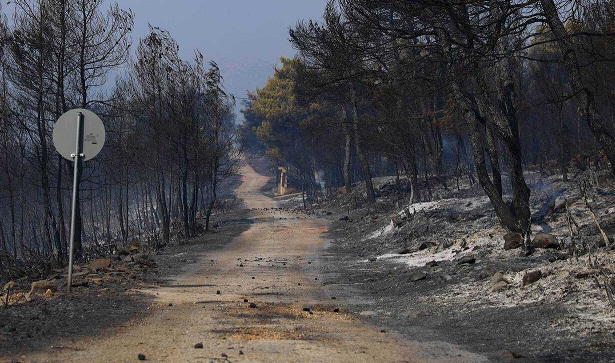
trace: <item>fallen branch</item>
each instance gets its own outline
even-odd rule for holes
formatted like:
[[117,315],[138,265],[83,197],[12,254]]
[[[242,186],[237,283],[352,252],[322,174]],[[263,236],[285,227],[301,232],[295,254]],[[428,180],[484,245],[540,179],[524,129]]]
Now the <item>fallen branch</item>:
[[[578,259],[579,253],[579,248],[577,242],[577,236],[580,241],[580,245],[582,246],[582,237],[580,231],[580,227],[573,217],[571,212],[567,201],[565,201],[565,207],[568,225],[569,233],[571,240],[573,251],[573,255],[577,261]],[[575,237],[574,228],[576,228],[576,235]]]
[[588,210],[601,234],[603,240],[606,246],[610,248],[610,242],[607,235],[602,228],[599,222],[597,217],[592,208],[588,196],[588,188],[597,186],[597,180],[595,186],[590,183],[594,180],[590,179],[589,181],[585,181],[581,182],[579,186],[585,205]]
[[[603,268],[600,268],[599,271],[604,280],[604,286],[607,296],[608,301],[612,308],[615,308],[615,289],[614,282],[615,282],[612,278],[611,279]],[[600,282],[597,276],[594,278],[597,285],[600,287]]]
[[589,203],[586,198],[585,202],[586,206],[594,221],[601,234],[602,238],[605,243],[606,247],[610,247],[610,242],[608,237],[604,230],[602,228],[595,213],[593,211]]
[[6,288],[6,298],[4,302],[3,300],[3,305],[6,309],[9,305],[10,291],[10,286],[7,290]]

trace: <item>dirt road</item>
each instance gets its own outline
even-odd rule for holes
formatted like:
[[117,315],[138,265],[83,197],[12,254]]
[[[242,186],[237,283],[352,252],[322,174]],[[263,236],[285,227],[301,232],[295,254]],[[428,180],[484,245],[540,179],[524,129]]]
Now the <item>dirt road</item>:
[[[188,266],[166,286],[147,291],[157,297],[148,314],[104,335],[70,342],[71,350],[49,350],[27,358],[32,361],[73,362],[122,362],[137,361],[137,353],[143,354],[148,361],[161,362],[368,362],[468,362],[485,361],[482,357],[463,351],[444,343],[417,343],[363,322],[346,311],[342,302],[320,285],[317,264],[317,255],[325,246],[326,221],[276,209],[276,202],[259,191],[269,179],[255,173],[251,167],[245,165],[242,169],[243,182],[237,193],[250,210],[249,220],[250,228],[222,248],[193,256],[198,262]],[[202,348],[195,348],[196,343],[202,343]]]

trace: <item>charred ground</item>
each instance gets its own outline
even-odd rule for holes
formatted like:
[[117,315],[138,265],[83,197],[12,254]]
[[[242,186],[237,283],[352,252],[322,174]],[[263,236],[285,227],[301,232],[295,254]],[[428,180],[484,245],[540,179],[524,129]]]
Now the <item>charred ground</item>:
[[[598,228],[590,214],[578,182],[565,182],[539,173],[534,175],[532,207],[535,214],[552,198],[554,206],[544,222],[534,227],[534,236],[547,232],[559,242],[556,248],[536,248],[529,256],[521,248],[504,250],[506,230],[499,226],[488,200],[468,188],[452,192],[442,191],[442,198],[434,202],[406,205],[404,192],[389,178],[378,179],[379,199],[369,208],[360,185],[351,194],[339,195],[311,211],[320,217],[332,219],[331,242],[321,265],[329,289],[342,291],[352,311],[377,324],[382,324],[412,339],[448,341],[487,355],[494,361],[558,362],[563,361],[609,361],[615,358],[615,320],[606,289],[612,283],[614,260],[612,249],[605,246]],[[613,178],[601,177],[591,193],[589,205],[598,218],[600,226],[611,239],[615,232]],[[524,276],[540,270],[540,279],[532,283],[524,282]],[[569,218],[581,228],[570,233]],[[567,202],[569,213],[560,205]]]

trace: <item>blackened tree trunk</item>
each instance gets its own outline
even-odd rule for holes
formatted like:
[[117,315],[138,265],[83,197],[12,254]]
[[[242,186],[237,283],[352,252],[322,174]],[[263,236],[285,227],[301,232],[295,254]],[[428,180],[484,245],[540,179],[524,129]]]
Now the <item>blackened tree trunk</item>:
[[209,191],[210,193],[209,203],[208,203],[206,212],[205,229],[206,231],[210,231],[210,221],[211,217],[217,198],[218,177],[219,165],[219,161],[217,156],[214,155],[212,165],[212,172]]
[[[508,150],[509,159],[509,170],[513,195],[513,212],[517,222],[517,229],[527,237],[530,235],[531,215],[529,202],[530,190],[524,178],[521,145],[518,128],[518,121],[515,104],[515,86],[512,74],[509,58],[505,57],[495,64],[493,71],[496,84],[497,103],[493,102],[486,92],[478,92],[476,97],[479,108],[488,118],[487,133],[491,127]],[[487,86],[485,71],[478,69],[476,73],[476,78],[479,89],[486,90]],[[504,55],[506,50],[500,49]]]
[[111,221],[112,191],[110,186],[103,186],[103,194],[102,205],[104,209],[104,223],[105,237],[105,241],[108,245],[110,243],[112,238],[111,235]]
[[117,202],[117,217],[120,228],[122,239],[125,243],[127,240],[127,231],[126,227],[124,223],[124,211],[123,200],[124,202],[123,193],[123,189],[120,184],[120,187],[116,189],[118,189]]
[[428,201],[430,201],[433,199],[431,183],[429,179],[429,165],[428,156],[429,150],[428,141],[426,141],[425,137],[422,137],[423,147],[423,157],[424,177],[425,185],[427,189]]
[[[67,10],[67,0],[58,0],[57,7],[56,20],[58,44],[56,51],[56,80],[55,103],[55,118],[58,119],[62,114],[68,110],[65,91],[66,63],[66,46],[68,33],[66,24]],[[66,225],[64,217],[64,209],[62,185],[63,169],[65,162],[62,156],[58,154],[58,169],[56,183],[56,198],[58,221],[58,226],[61,250],[60,251],[61,256],[67,256],[68,246],[67,240]]]
[[64,216],[64,208],[62,188],[62,183],[63,165],[66,163],[62,156],[58,154],[58,171],[56,181],[56,200],[58,212],[58,227],[60,239],[60,243],[61,249],[60,253],[62,256],[66,256],[66,251],[68,251],[67,242],[66,226]]
[[168,244],[170,241],[170,214],[166,199],[166,195],[165,176],[161,171],[159,174],[159,180],[156,187],[156,194],[158,210],[158,215],[161,215],[162,223],[161,222],[162,237],[163,243]]
[[569,140],[569,133],[568,128],[564,121],[562,113],[563,104],[560,103],[558,113],[559,129],[557,132],[558,141],[560,152],[559,158],[560,172],[561,172],[563,181],[568,181],[568,166],[570,159],[571,149],[570,151],[571,146]]
[[[447,191],[448,189],[447,180],[444,170],[444,157],[444,146],[442,134],[440,127],[437,125],[432,128],[432,134],[434,141],[435,146],[434,147],[434,160],[435,168],[437,175],[438,180]],[[433,106],[436,107],[436,105]]]
[[[449,71],[447,74],[447,83],[450,93],[456,102],[468,127],[472,149],[476,172],[481,186],[490,200],[501,223],[508,229],[515,232],[522,232],[521,224],[529,224],[529,219],[525,222],[518,223],[517,217],[522,218],[522,216],[517,216],[513,210],[504,200],[496,184],[490,179],[485,156],[484,137],[486,130],[486,120],[470,100],[464,95],[458,82]],[[450,45],[447,40],[445,34],[440,34],[443,53],[450,69],[452,64],[452,60],[450,52]],[[487,105],[482,108],[485,109]]]
[[198,206],[199,195],[200,185],[200,177],[198,171],[195,171],[194,173],[192,189],[192,195],[190,205],[190,215],[189,213],[190,218],[189,222],[192,235],[196,235],[197,231],[197,227],[196,218]]
[[373,204],[375,201],[375,194],[372,180],[372,176],[368,160],[364,153],[362,139],[360,133],[359,120],[357,107],[356,94],[355,90],[351,90],[351,97],[352,117],[353,125],[353,134],[355,141],[355,145],[356,151],[364,178],[366,186],[367,200],[369,204]]
[[499,159],[496,141],[492,127],[486,126],[487,151],[489,156],[493,183],[501,196],[503,195],[503,191],[501,171],[500,170]]
[[407,175],[410,181],[410,204],[421,201],[421,193],[419,185],[418,171],[418,167],[415,149],[413,145],[408,145],[407,147],[408,149],[404,151],[405,156],[403,162],[402,162],[405,174]]
[[181,204],[182,218],[185,238],[191,237],[192,234],[189,223],[189,215],[188,194],[188,190],[189,162],[188,157],[187,146],[188,145],[184,144],[183,151],[183,167],[181,181]]
[[[4,227],[1,216],[0,219],[0,244],[2,249],[2,253],[0,255],[0,264],[2,264],[3,259],[9,259],[9,254],[7,246],[5,234]],[[13,249],[15,249],[15,245],[14,244]]]
[[350,128],[347,121],[348,120],[345,109],[346,108],[342,107],[343,115],[342,124],[344,135],[345,140],[344,157],[344,163],[343,168],[344,182],[345,188],[347,193],[351,191],[352,187],[351,172],[351,158],[352,138]]

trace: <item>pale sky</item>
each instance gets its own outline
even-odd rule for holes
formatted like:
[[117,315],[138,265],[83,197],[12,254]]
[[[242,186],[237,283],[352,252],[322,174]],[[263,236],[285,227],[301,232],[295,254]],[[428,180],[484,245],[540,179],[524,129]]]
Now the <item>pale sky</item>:
[[320,19],[324,11],[327,0],[116,0],[122,9],[131,8],[135,14],[135,25],[133,35],[135,47],[139,38],[147,33],[149,24],[168,30],[180,45],[180,53],[186,59],[190,59],[194,53],[194,49],[199,49],[207,60],[213,60],[220,66],[227,90],[239,99],[245,96],[247,90],[253,91],[257,87],[262,88],[273,71],[281,56],[290,57],[296,54],[288,40],[288,28],[295,25],[299,19]]
[[[240,100],[246,96],[246,91],[252,91],[265,85],[268,78],[272,76],[280,57],[293,57],[295,52],[288,40],[288,29],[293,26],[301,19],[321,19],[327,0],[104,0],[103,10],[107,10],[109,5],[116,1],[122,9],[132,9],[135,15],[135,23],[132,35],[133,39],[133,52],[136,48],[139,39],[148,34],[148,24],[169,31],[179,44],[182,57],[187,60],[192,59],[195,49],[199,49],[207,61],[212,60],[218,64],[224,77],[226,90],[238,99],[237,111],[241,108]],[[2,9],[11,20],[15,7],[10,0],[2,0]],[[242,120],[242,115],[237,112],[238,120]],[[113,79],[108,79],[109,84],[113,84]]]

